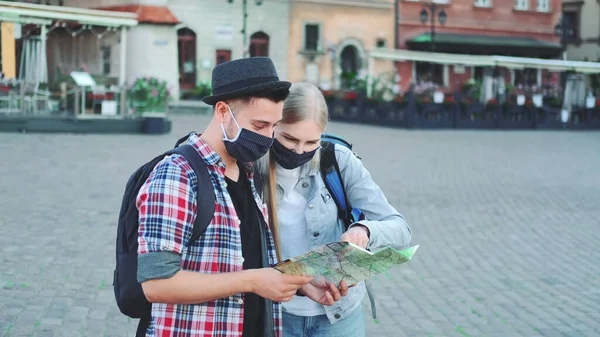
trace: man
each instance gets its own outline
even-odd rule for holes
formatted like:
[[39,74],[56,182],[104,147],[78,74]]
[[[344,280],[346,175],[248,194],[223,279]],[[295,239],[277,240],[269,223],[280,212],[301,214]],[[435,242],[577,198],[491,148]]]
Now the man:
[[[212,119],[201,136],[192,134],[188,140],[205,162],[213,182],[211,186],[197,186],[195,173],[184,157],[177,155],[169,156],[157,165],[138,194],[137,205],[139,212],[138,278],[146,297],[152,303],[152,315],[145,336],[229,336],[256,337],[281,335],[281,310],[279,302],[289,301],[299,288],[311,281],[310,277],[284,275],[270,266],[276,262],[273,239],[265,220],[267,210],[255,190],[251,163],[268,152],[273,140],[273,128],[282,118],[283,100],[288,96],[290,83],[279,80],[273,62],[268,58],[247,58],[224,63],[215,67],[212,74],[212,95],[202,99],[208,104],[213,105],[214,113]],[[216,198],[216,210],[209,226],[199,239],[186,247],[196,215],[196,191],[203,188],[213,188]]]

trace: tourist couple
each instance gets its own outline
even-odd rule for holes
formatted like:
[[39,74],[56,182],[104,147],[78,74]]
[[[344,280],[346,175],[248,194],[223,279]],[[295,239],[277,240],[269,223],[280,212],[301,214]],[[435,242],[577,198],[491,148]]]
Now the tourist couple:
[[[363,282],[349,288],[343,281],[340,285],[318,283],[313,277],[285,275],[271,267],[276,263],[330,242],[347,241],[368,249],[386,245],[403,246],[410,242],[411,232],[402,215],[391,206],[360,161],[347,147],[335,145],[334,150],[348,200],[365,215],[365,219],[351,224],[347,230],[338,216],[338,210],[319,172],[319,154],[322,150],[321,137],[327,126],[328,112],[325,100],[318,88],[311,84],[280,81],[271,58],[257,57],[230,61],[216,66],[212,75],[213,96],[204,97],[204,102],[213,106],[213,117],[203,133],[190,135],[187,142],[193,146],[206,165],[212,182],[211,186],[199,186],[197,177],[184,157],[176,154],[167,157],[156,166],[139,192],[136,203],[139,215],[138,281],[152,307],[148,326],[143,328],[142,336],[238,336],[242,337],[345,336],[365,336],[365,320],[361,303],[366,291]],[[186,244],[197,215],[196,191],[210,188],[215,191],[215,212],[208,229],[192,246]],[[260,196],[254,183],[259,174],[264,187]]]

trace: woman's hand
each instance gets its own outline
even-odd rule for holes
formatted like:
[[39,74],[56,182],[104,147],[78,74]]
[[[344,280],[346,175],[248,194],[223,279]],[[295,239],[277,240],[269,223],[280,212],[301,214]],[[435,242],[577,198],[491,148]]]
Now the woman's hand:
[[336,301],[340,300],[342,296],[346,296],[348,292],[348,287],[346,281],[341,281],[339,290],[335,285],[328,282],[316,282],[314,281],[303,286],[300,290],[301,293],[312,300],[323,305],[329,306],[333,305]]
[[348,242],[356,245],[362,248],[366,248],[369,242],[369,232],[368,227],[358,224],[352,227],[341,236],[341,241]]

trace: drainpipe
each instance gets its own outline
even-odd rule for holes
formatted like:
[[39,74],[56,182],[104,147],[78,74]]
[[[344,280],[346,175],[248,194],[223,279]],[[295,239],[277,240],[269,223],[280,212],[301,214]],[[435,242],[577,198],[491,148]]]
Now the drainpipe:
[[399,20],[399,1],[401,0],[395,0],[394,3],[394,47],[395,49],[399,49],[400,45],[399,40],[398,28]]

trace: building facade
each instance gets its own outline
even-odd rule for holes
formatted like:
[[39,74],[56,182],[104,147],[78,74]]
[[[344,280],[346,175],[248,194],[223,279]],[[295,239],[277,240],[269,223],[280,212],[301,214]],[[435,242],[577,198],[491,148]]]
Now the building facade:
[[[178,0],[63,0],[64,6],[82,7],[134,13],[138,14],[138,25],[131,28],[128,34],[128,54],[127,77],[130,83],[139,77],[152,76],[167,80],[171,92],[176,99],[182,91],[191,91],[201,84],[210,83],[212,70],[216,64],[245,56],[268,56],[272,58],[282,79],[288,79],[288,64],[287,47],[289,20],[289,1],[271,0],[248,0],[247,5],[245,44],[243,30],[244,13],[242,0],[204,0],[200,1]],[[102,64],[110,64],[115,61],[113,54],[117,54],[118,44],[105,40],[99,50],[96,69]]]
[[[354,78],[364,78],[367,73],[367,53],[372,49],[393,46],[394,34],[394,5],[392,0],[371,0],[367,1],[349,0],[295,0],[290,2],[289,37],[288,51],[289,79],[294,82],[303,81],[312,83],[324,89],[345,89]],[[376,75],[395,72],[393,63],[389,61],[378,61],[374,66]]]
[[[555,32],[555,26],[561,17],[562,7],[560,0],[515,0],[511,1],[489,0],[437,0],[434,9],[430,1],[408,0],[399,0],[398,44],[401,49],[457,54],[494,55],[554,59],[560,58],[562,53],[560,39]],[[460,65],[434,65],[423,62],[398,62],[397,66],[401,79],[401,85],[404,90],[411,85],[423,82],[433,82],[441,88],[450,91],[458,89],[467,81],[480,80],[488,73],[499,72],[492,76],[504,76],[508,85],[541,86],[546,73],[534,69],[511,70],[505,69],[493,69]]]
[[587,61],[600,61],[600,2],[596,0],[581,0],[577,1],[569,0],[565,0],[562,4],[564,22],[570,32],[564,41],[568,46],[566,55],[568,60]]

